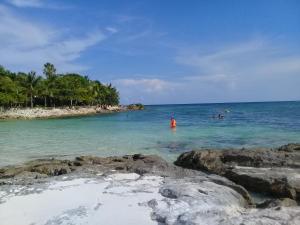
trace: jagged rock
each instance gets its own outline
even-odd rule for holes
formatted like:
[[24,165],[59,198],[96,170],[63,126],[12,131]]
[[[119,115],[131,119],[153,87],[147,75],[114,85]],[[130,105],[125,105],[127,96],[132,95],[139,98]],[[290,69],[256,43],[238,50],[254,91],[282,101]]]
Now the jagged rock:
[[285,151],[289,152],[298,151],[300,150],[300,144],[296,143],[297,144],[293,143],[289,143],[291,144],[284,145],[278,148],[279,151]]
[[136,155],[131,155],[107,157],[84,156],[76,157],[74,161],[68,160],[46,159],[35,160],[27,163],[22,166],[14,167],[7,167],[0,170],[0,181],[4,179],[13,179],[0,182],[0,183],[5,184],[9,183],[22,184],[26,183],[23,178],[26,174],[31,178],[30,183],[34,182],[32,176],[35,175],[41,178],[56,176],[69,173],[73,171],[78,172],[83,172],[91,174],[104,173],[110,173],[110,171],[116,171],[126,173],[136,173],[140,175],[151,174],[164,177],[181,178],[187,178],[185,177],[193,178],[195,182],[201,182],[208,181],[231,189],[242,196],[243,196],[248,205],[252,206],[253,202],[248,192],[242,187],[222,177],[214,175],[209,175],[200,171],[190,170],[179,167],[169,163],[160,157],[153,155],[148,155],[134,154]]
[[[300,210],[298,206],[285,208],[294,205],[294,200],[284,199],[280,201],[262,203],[257,205],[261,209],[254,209],[252,200],[247,190],[224,177],[195,170],[185,169],[169,163],[157,156],[146,156],[137,154],[115,157],[102,157],[84,156],[78,157],[74,160],[36,160],[17,167],[7,167],[0,170],[0,184],[7,193],[14,193],[13,187],[19,188],[15,181],[19,179],[26,180],[22,184],[30,184],[28,190],[16,189],[18,195],[36,193],[35,191],[48,190],[46,184],[39,182],[41,177],[52,182],[51,177],[66,173],[71,173],[67,176],[56,177],[54,181],[62,182],[61,186],[56,184],[51,187],[51,191],[57,192],[55,188],[59,190],[59,196],[62,196],[60,191],[66,192],[70,189],[74,191],[90,189],[94,194],[89,193],[92,197],[91,202],[94,204],[95,199],[93,197],[102,194],[106,196],[106,201],[114,200],[120,197],[128,200],[128,204],[132,202],[132,198],[137,198],[140,202],[135,203],[142,210],[148,206],[147,216],[151,213],[151,218],[160,224],[178,225],[183,224],[241,225],[264,224],[288,224],[295,225],[300,223]],[[212,152],[204,155],[201,159],[187,157],[185,162],[194,162],[195,168],[201,167],[201,160],[208,159],[213,156],[217,158],[211,160],[212,166],[208,162],[204,167],[219,171],[225,167],[220,157],[222,153],[216,153]],[[100,203],[102,208],[111,203],[103,201],[92,208],[88,202],[86,210],[91,214],[85,214],[94,217],[97,208],[97,212]],[[237,168],[233,163],[228,168]],[[54,220],[57,225],[59,221],[55,216]],[[85,199],[85,196],[79,195],[73,198],[81,197]],[[75,180],[68,180],[72,175]],[[114,197],[107,199],[107,194]],[[56,200],[50,204],[57,204]],[[65,215],[65,211],[63,210],[61,215]],[[141,201],[138,196],[143,196]],[[115,202],[116,207],[121,207]],[[70,207],[75,207],[72,203]]]
[[277,197],[287,197],[295,200],[300,199],[300,150],[299,152],[300,144],[289,144],[276,149],[267,149],[263,148],[251,149],[242,149],[212,150],[193,151],[181,154],[176,161],[175,164],[181,167],[199,170],[203,170],[223,176],[241,185],[247,189],[256,192],[262,192],[269,193]]
[[[284,208],[288,205],[287,200],[283,200],[282,207],[276,207],[265,209],[245,209],[246,202],[242,196],[238,194],[230,188],[207,181],[198,181],[188,178],[182,179],[166,179],[162,187],[160,188],[160,192],[164,198],[158,201],[150,207],[153,209],[152,218],[160,224],[177,225],[181,224],[198,225],[204,224],[215,225],[236,225],[271,224],[282,225],[286,224],[295,225],[300,223],[300,208],[296,207]],[[290,204],[292,204],[293,200],[291,200]]]

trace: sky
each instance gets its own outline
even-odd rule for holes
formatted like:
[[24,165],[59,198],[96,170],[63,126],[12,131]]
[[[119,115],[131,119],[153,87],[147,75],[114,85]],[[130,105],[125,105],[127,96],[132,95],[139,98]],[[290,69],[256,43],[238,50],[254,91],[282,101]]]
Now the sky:
[[98,0],[0,0],[0,64],[14,72],[35,70],[41,75],[44,62],[49,62],[55,65],[59,73],[76,72],[105,83],[111,83],[119,89],[122,104],[141,102],[147,104],[199,103],[222,102],[268,101],[300,100],[300,0],[191,0],[187,1],[171,0],[138,0],[134,1]]

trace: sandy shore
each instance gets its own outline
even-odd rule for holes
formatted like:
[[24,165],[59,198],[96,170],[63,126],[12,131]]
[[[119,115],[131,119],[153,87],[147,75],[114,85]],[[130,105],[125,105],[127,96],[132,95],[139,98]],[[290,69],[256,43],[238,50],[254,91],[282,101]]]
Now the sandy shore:
[[61,108],[14,108],[0,112],[0,119],[25,119],[46,118],[54,118],[74,116],[92,115],[93,114],[108,113],[125,111],[129,110],[127,106],[110,106],[105,108],[93,106],[93,107],[76,107],[70,108],[69,107]]
[[93,224],[121,225],[125,224],[136,225],[147,225],[156,224],[177,225],[182,224],[199,225],[203,224],[216,225],[251,225],[255,224],[270,225],[298,225],[300,221],[300,208],[296,201],[287,198],[277,199],[258,200],[250,196],[246,189],[221,176],[204,173],[200,171],[185,169],[166,162],[158,156],[146,156],[138,154],[119,157],[104,157],[81,156],[72,161],[68,160],[42,159],[29,162],[21,166],[0,168],[0,224],[7,225],[25,225],[29,224],[42,225]]

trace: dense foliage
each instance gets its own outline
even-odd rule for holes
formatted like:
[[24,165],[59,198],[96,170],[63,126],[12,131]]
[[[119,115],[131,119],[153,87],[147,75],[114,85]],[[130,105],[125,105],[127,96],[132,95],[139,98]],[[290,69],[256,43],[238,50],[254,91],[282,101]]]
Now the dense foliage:
[[33,71],[27,73],[17,72],[19,73],[14,73],[0,66],[0,107],[27,107],[42,106],[46,107],[67,106],[107,105],[115,105],[119,104],[119,94],[116,89],[111,84],[105,85],[98,81],[90,80],[87,76],[83,76],[79,74],[70,73],[64,74],[57,74],[54,65],[49,63],[45,63],[43,72],[45,77],[39,76]]

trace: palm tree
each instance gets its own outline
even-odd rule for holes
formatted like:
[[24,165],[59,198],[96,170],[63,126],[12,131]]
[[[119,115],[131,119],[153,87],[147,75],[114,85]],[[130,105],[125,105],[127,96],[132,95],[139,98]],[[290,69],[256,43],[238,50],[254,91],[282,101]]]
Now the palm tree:
[[44,106],[46,109],[47,105],[47,97],[49,96],[49,92],[48,87],[47,80],[43,79],[42,78],[40,82],[38,82],[37,89],[36,87],[39,96],[44,99]]
[[47,79],[49,79],[53,78],[56,74],[56,69],[54,65],[48,62],[45,64],[44,63],[44,68],[43,72]]
[[36,72],[32,71],[28,73],[26,81],[29,95],[30,95],[31,108],[33,108],[33,95],[36,87],[41,78],[42,77],[36,76]]

